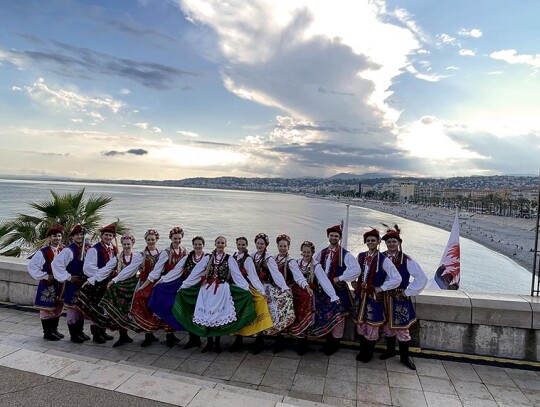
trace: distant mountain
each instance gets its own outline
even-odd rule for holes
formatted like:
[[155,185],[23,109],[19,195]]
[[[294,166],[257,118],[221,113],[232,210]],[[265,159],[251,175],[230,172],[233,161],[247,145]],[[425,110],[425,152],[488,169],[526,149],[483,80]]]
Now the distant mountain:
[[387,178],[392,178],[397,177],[396,175],[387,173],[366,173],[359,175],[360,174],[346,173],[340,173],[335,175],[328,178],[328,179],[335,180],[337,179],[342,180],[357,179],[362,180],[366,179]]

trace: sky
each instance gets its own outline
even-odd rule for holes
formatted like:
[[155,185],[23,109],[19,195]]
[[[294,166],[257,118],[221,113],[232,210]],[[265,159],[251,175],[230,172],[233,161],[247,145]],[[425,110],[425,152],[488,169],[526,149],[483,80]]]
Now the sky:
[[174,179],[228,176],[253,177],[328,177],[342,172],[359,174],[377,172],[408,176],[436,177],[538,173],[540,163],[540,49],[539,0],[508,0],[254,0],[250,1],[156,0],[75,1],[71,0],[0,0],[0,174],[110,179]]

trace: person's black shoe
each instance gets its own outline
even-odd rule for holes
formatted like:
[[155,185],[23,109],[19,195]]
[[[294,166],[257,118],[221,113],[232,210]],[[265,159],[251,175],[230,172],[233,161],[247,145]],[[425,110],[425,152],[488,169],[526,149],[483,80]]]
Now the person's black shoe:
[[327,338],[327,342],[328,344],[326,349],[324,353],[325,355],[330,356],[337,352],[339,348],[340,340],[331,336]]
[[111,335],[107,334],[106,329],[104,328],[99,328],[101,332],[101,336],[107,341],[113,340],[115,338]]
[[120,328],[122,329],[119,329],[119,339],[112,345],[113,349],[114,347],[118,347],[124,344],[131,343],[133,342],[133,338],[132,340],[128,335],[127,331],[128,330]]
[[302,356],[309,352],[313,351],[312,350],[309,345],[307,336],[306,338],[303,338],[298,341],[298,346],[297,351],[298,355]]
[[282,335],[278,334],[276,337],[272,347],[272,350],[273,354],[276,354],[284,350],[285,346],[284,339]]
[[65,336],[61,333],[58,330],[59,321],[60,317],[59,316],[52,319],[54,322],[50,325],[52,325],[52,329],[53,333],[54,334],[60,338],[63,339]]
[[263,351],[264,347],[264,338],[262,335],[258,335],[255,340],[254,345],[253,343],[252,354],[255,355],[256,355]]
[[79,334],[80,337],[83,338],[84,341],[87,341],[91,339],[91,337],[85,334],[84,331],[84,318],[79,318],[81,319],[77,320],[75,324],[78,330]]
[[366,343],[365,337],[361,336],[360,335],[359,342],[359,351],[357,355],[356,354],[356,359],[357,361],[361,361],[362,360],[362,356],[365,348],[365,341]]
[[54,334],[53,330],[53,326],[54,322],[52,319],[42,319],[41,321],[43,329],[43,333],[44,333],[43,337],[45,340],[56,341],[60,340],[61,338],[55,334]]
[[84,343],[84,339],[80,336],[80,333],[76,324],[67,324],[70,335],[70,340],[75,343]]
[[202,344],[202,342],[199,336],[194,334],[190,332],[189,334],[189,338],[188,342],[184,345],[183,349],[189,349],[193,347],[200,347]]
[[214,342],[214,351],[219,354],[223,351],[222,350],[220,340],[220,336],[216,336]]
[[145,333],[145,338],[141,344],[140,346],[142,347],[146,347],[151,345],[154,342],[159,342],[159,339],[152,333]]
[[395,336],[393,337],[386,337],[386,350],[383,351],[379,357],[380,360],[385,360],[394,357],[396,354],[396,338]]
[[177,343],[178,343],[179,339],[171,332],[167,333],[166,334],[166,346],[171,348],[172,347]]
[[101,334],[101,332],[100,328],[95,325],[92,325],[91,324],[90,329],[92,336],[92,340],[97,343],[99,344],[103,344],[107,342],[106,341]]
[[233,344],[230,346],[229,351],[232,352],[243,351],[244,349],[243,337],[239,335],[236,335]]
[[209,337],[207,338],[207,342],[206,344],[201,351],[201,353],[205,353],[210,352],[214,350],[214,339],[213,337]]
[[400,358],[400,362],[412,370],[416,370],[416,367],[414,362],[410,356],[409,349],[410,345],[410,341],[406,341],[408,342],[399,342]]
[[372,360],[373,356],[374,349],[377,341],[375,340],[373,341],[365,340],[365,344],[364,348],[362,352],[361,362],[366,363],[370,362]]

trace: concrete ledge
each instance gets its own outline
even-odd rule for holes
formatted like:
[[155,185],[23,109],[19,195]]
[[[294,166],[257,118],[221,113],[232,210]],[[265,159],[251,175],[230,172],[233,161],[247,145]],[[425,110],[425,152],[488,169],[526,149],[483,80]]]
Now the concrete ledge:
[[532,329],[532,309],[530,303],[525,300],[519,295],[503,294],[495,294],[471,292],[466,293],[471,298],[472,312],[472,324],[494,325],[497,326],[523,328]]
[[416,297],[416,309],[418,317],[424,320],[460,323],[472,323],[472,305],[469,297],[464,291],[424,291],[422,294]]
[[522,298],[530,304],[532,311],[532,329],[536,330],[540,330],[540,297],[534,297],[521,295],[521,299]]

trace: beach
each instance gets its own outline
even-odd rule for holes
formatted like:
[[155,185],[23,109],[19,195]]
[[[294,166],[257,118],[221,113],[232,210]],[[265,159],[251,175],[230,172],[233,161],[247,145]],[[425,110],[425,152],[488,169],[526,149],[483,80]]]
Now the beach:
[[[536,219],[528,219],[464,212],[460,212],[460,236],[470,239],[482,245],[500,253],[510,258],[523,267],[532,272]],[[338,201],[356,206],[368,208],[394,215],[407,219],[450,231],[456,214],[454,210],[440,207],[424,206],[413,204],[391,204],[380,201],[340,200]]]

